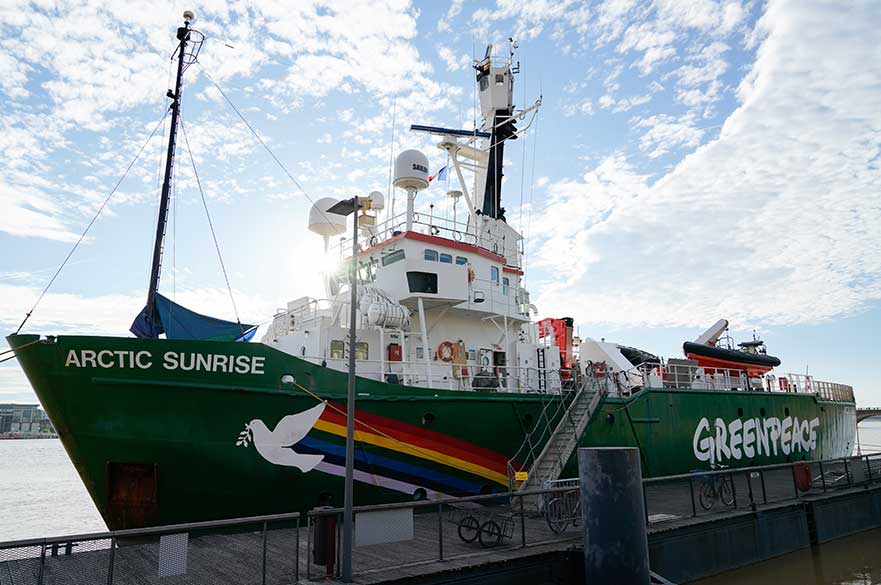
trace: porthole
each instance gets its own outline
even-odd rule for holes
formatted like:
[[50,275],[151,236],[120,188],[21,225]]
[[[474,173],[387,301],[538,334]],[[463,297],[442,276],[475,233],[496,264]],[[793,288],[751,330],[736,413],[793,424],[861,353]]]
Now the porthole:
[[428,426],[433,423],[435,419],[435,415],[432,413],[428,412],[423,415],[422,418],[421,424],[424,426]]
[[763,419],[766,415],[766,411],[764,407],[763,406],[760,410],[760,414]]
[[523,423],[526,428],[530,430],[533,425],[533,418],[531,414],[526,414],[523,418]]
[[738,408],[737,414],[738,412],[738,417],[741,418],[743,417],[743,412],[744,414],[743,408]]
[[784,413],[787,418],[790,414],[790,411],[788,407],[787,406],[784,410]]
[[615,420],[615,418],[614,414],[610,413],[606,416],[607,423],[611,425],[614,424]]
[[282,375],[280,380],[282,385],[292,385],[296,384],[296,380],[294,376],[291,374],[285,374],[283,375]]

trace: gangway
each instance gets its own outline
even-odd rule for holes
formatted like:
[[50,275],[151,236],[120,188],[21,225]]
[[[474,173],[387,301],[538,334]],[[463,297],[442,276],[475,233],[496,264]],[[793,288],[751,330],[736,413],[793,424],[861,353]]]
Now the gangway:
[[[599,378],[588,372],[572,398],[568,400],[564,392],[559,398],[559,402],[552,401],[546,405],[534,429],[528,433],[518,452],[508,462],[509,481],[513,490],[519,482],[519,490],[540,489],[547,481],[558,480],[566,464],[576,449],[581,438],[594,416],[600,409],[607,394],[606,376]],[[528,468],[528,474],[524,480],[518,482],[518,475]],[[553,432],[547,432],[553,426]]]

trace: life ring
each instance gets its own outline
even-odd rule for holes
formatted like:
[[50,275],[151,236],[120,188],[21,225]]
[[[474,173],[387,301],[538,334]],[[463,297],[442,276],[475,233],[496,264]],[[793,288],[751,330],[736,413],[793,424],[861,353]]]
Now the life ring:
[[438,346],[437,355],[440,360],[447,363],[453,362],[457,356],[458,352],[458,349],[456,345],[449,341],[444,341]]
[[473,282],[476,278],[476,274],[474,270],[470,267],[467,270],[467,276],[468,282],[469,284]]

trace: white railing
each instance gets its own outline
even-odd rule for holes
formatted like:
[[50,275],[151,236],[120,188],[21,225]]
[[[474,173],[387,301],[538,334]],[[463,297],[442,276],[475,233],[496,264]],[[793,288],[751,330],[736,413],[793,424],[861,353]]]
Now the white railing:
[[810,394],[815,394],[822,400],[854,402],[853,388],[847,385],[816,380],[809,376],[796,374],[753,376],[749,376],[745,370],[718,368],[656,362],[643,364],[626,373],[621,372],[620,376],[629,380],[638,379],[642,381],[641,386],[652,388],[687,388],[711,390],[734,390]]
[[[509,366],[492,366],[483,370],[472,364],[458,364],[432,359],[428,366],[424,359],[408,361],[369,360],[357,359],[355,369],[358,377],[388,382],[396,380],[399,384],[421,387],[454,390],[559,394],[564,385],[568,385],[571,372],[552,369]],[[348,371],[347,347],[342,357],[332,358],[317,356],[301,356],[310,362],[323,364],[338,371]]]
[[[429,213],[415,213],[410,231],[436,236],[459,242],[476,246],[504,257],[506,248],[505,238],[494,235],[488,232],[478,231],[477,227],[465,222],[451,219],[441,216],[434,216]],[[372,235],[365,237],[359,234],[359,247],[363,251],[407,230],[406,212],[394,216],[380,223],[372,229]],[[330,247],[331,252],[341,258],[351,254],[351,237],[345,236],[339,239],[337,243]],[[516,258],[506,258],[510,263]]]

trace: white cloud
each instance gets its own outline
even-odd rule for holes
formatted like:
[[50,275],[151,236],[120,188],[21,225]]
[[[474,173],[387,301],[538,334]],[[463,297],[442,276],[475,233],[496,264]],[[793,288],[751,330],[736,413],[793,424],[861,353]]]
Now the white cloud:
[[[564,308],[580,321],[629,325],[700,325],[723,316],[741,323],[785,324],[820,321],[852,312],[881,297],[881,207],[876,203],[881,184],[881,65],[874,33],[881,27],[881,14],[870,3],[844,10],[839,4],[795,4],[773,1],[759,23],[764,39],[754,66],[739,91],[744,103],[726,120],[719,138],[686,157],[673,171],[652,185],[628,172],[627,161],[605,162],[581,180],[551,183],[547,225],[531,249],[559,273],[572,275],[564,285],[546,285],[538,297],[539,308],[550,313]],[[690,130],[675,126],[678,121],[655,118],[648,147],[654,153],[670,140],[688,143]],[[618,200],[610,200],[598,176],[625,177]],[[584,205],[585,197],[591,199],[591,212],[565,214]]]
[[640,119],[635,123],[637,127],[649,129],[640,138],[640,149],[647,153],[649,157],[654,158],[664,155],[673,150],[681,148],[695,148],[700,144],[705,131],[695,126],[695,116],[691,113],[679,117],[663,114],[658,114]]
[[471,57],[468,55],[461,55],[457,57],[452,50],[445,46],[441,46],[438,50],[438,55],[446,65],[448,71],[457,71],[466,68],[471,61]]
[[489,38],[488,28],[491,24],[500,21],[511,21],[506,28],[506,34],[518,40],[528,40],[538,37],[548,24],[561,23],[578,34],[583,35],[587,33],[591,14],[587,4],[576,0],[496,0],[494,8],[482,8],[475,11],[469,21],[479,38]]

